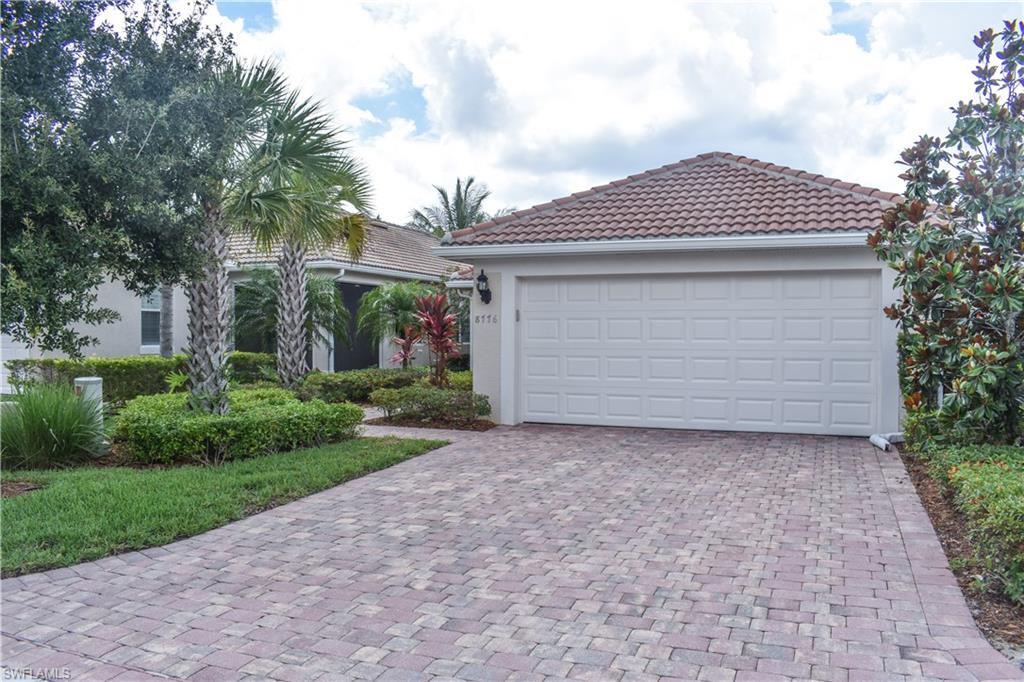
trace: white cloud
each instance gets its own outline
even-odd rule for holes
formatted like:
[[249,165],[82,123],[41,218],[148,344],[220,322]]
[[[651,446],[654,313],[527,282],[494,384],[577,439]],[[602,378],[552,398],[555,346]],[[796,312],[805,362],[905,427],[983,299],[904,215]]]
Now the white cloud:
[[[690,4],[641,0],[625,3],[567,1],[373,3],[282,0],[274,2],[275,27],[269,32],[236,32],[242,56],[276,56],[295,83],[325,101],[354,135],[353,149],[369,166],[376,189],[378,211],[386,218],[403,222],[411,208],[433,200],[432,184],[452,184],[456,176],[474,175],[493,189],[492,209],[507,205],[525,206],[705,151],[730,151],[888,189],[901,189],[895,159],[920,133],[942,134],[950,122],[948,107],[972,95],[973,33],[1012,15],[1014,4],[855,4],[839,12],[823,1],[767,4]],[[394,117],[358,102],[411,86],[421,91],[426,111]],[[859,39],[841,32],[860,25]]]

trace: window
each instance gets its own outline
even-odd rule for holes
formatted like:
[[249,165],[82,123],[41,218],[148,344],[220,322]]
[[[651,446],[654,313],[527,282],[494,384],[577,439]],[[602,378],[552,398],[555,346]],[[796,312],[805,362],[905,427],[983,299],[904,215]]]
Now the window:
[[160,342],[160,320],[161,316],[160,309],[160,295],[159,291],[155,291],[150,294],[142,298],[141,327],[141,346],[159,346]]

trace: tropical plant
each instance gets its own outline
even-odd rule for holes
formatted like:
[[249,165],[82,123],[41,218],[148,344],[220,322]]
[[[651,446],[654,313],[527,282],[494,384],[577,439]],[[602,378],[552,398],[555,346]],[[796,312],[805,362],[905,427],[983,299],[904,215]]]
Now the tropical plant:
[[988,28],[973,40],[980,51],[975,75],[978,100],[954,106],[955,123],[944,140],[925,135],[900,155],[907,187],[904,200],[884,214],[882,225],[867,240],[882,260],[897,271],[896,283],[903,293],[899,301],[885,309],[888,316],[899,323],[902,382],[906,405],[911,412],[938,410],[938,422],[962,440],[1014,441],[1020,438],[1024,392],[1024,200],[1024,94],[1021,76],[1024,65],[1024,43],[1019,22],[1010,20],[999,33]]
[[[280,287],[280,278],[276,269],[265,268],[248,271],[246,280],[235,286],[235,298],[234,333],[237,347],[243,339],[255,348],[276,353],[278,329],[278,303]],[[335,281],[328,277],[309,274],[305,286],[306,306],[305,328],[308,341],[324,344],[349,343],[350,315]]]
[[476,184],[475,178],[471,176],[464,181],[460,178],[456,179],[454,192],[450,195],[447,189],[440,186],[433,186],[438,196],[438,202],[433,206],[425,206],[411,212],[409,226],[435,235],[439,237],[443,235],[510,212],[515,209],[502,209],[492,215],[483,210],[483,203],[490,195],[490,190],[483,184]]
[[[97,297],[96,286],[113,276],[139,296],[195,272],[201,256],[194,246],[202,215],[194,207],[198,179],[204,177],[210,157],[195,152],[188,142],[198,120],[182,114],[180,104],[231,57],[232,40],[203,19],[212,0],[198,0],[187,13],[177,14],[166,0],[144,2],[55,0],[51,2],[11,1],[0,5],[3,67],[0,78],[0,129],[3,196],[0,317],[3,332],[28,345],[76,356],[96,338],[87,329],[117,319],[117,313]],[[123,19],[118,28],[103,19],[116,15]]]
[[365,219],[362,213],[370,207],[370,186],[365,170],[351,157],[338,129],[334,128],[321,103],[310,100],[298,101],[293,95],[273,119],[262,146],[261,156],[275,158],[280,148],[288,149],[288,163],[270,165],[256,184],[256,191],[277,187],[286,188],[293,211],[282,219],[254,221],[248,228],[259,245],[269,250],[276,245],[281,249],[277,263],[280,278],[277,301],[277,338],[278,372],[284,386],[294,387],[309,370],[307,361],[308,325],[306,259],[307,250],[342,243],[353,259],[360,258],[365,240]]
[[[229,325],[229,283],[225,265],[229,229],[242,230],[264,247],[283,242],[281,272],[289,288],[279,300],[278,321],[286,336],[278,339],[278,356],[289,365],[277,368],[283,379],[292,383],[303,368],[305,349],[305,278],[301,236],[315,240],[345,236],[349,250],[357,253],[362,240],[361,217],[343,212],[345,205],[358,208],[366,202],[360,171],[349,158],[318,103],[297,98],[275,66],[265,63],[247,67],[236,64],[219,72],[198,104],[203,119],[215,114],[222,118],[196,130],[198,143],[218,155],[217,174],[211,174],[201,196],[204,220],[199,249],[208,255],[200,276],[189,283],[189,347],[190,405],[197,410],[222,414],[227,411],[225,363]],[[287,301],[289,294],[298,298],[297,307]],[[204,109],[206,101],[216,104]]]
[[15,469],[30,468],[34,469],[69,466],[101,455],[105,450],[102,407],[99,402],[77,394],[66,384],[37,384],[29,387],[11,404],[0,409],[0,430],[3,436],[0,446],[4,468]]
[[392,363],[401,365],[403,369],[408,368],[415,358],[416,349],[416,345],[421,340],[422,336],[420,329],[414,326],[405,327],[402,334],[393,338],[392,343],[397,349],[390,359]]
[[436,387],[447,387],[449,383],[447,366],[449,359],[459,356],[456,340],[457,326],[457,317],[451,311],[446,295],[442,293],[435,293],[417,298],[417,319],[431,355],[431,383]]
[[[431,287],[423,282],[411,281],[388,283],[374,288],[362,296],[357,314],[357,327],[360,332],[368,335],[373,342],[377,343],[391,338],[399,348],[406,344],[407,335],[418,336],[417,299],[429,293]],[[401,367],[406,368],[411,358],[411,353],[406,355]]]

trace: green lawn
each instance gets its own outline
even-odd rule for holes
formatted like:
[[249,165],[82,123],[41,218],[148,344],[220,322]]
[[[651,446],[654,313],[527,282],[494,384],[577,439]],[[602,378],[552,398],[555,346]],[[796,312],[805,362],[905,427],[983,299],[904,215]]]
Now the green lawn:
[[322,447],[241,460],[214,467],[188,466],[165,469],[98,468],[92,467],[64,470],[3,472],[4,480],[30,480],[46,487],[3,500],[0,518],[0,565],[5,576],[70,565],[126,551],[156,546],[212,529],[265,508],[299,498],[371,472],[385,468],[445,444],[445,441],[389,438],[361,438]]

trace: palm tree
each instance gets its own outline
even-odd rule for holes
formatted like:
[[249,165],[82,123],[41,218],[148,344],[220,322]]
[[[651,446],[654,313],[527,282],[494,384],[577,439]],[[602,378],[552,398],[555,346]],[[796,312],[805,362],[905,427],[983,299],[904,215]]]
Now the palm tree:
[[[278,263],[279,281],[277,304],[277,370],[285,387],[294,387],[309,370],[307,359],[308,325],[306,251],[342,242],[353,259],[359,259],[364,244],[366,223],[363,214],[370,206],[370,186],[364,169],[352,158],[321,104],[311,100],[300,101],[293,95],[268,127],[264,154],[274,161],[260,181],[269,187],[280,186],[292,188],[293,211],[282,220],[275,219],[253,223],[250,230],[257,243],[268,249],[280,244]],[[292,150],[286,164],[277,163],[278,149]]]
[[[262,268],[249,271],[247,280],[237,286],[235,293],[234,333],[236,341],[243,339],[254,341],[262,350],[269,349],[276,353],[278,329],[278,303],[280,287],[280,276],[275,268]],[[334,280],[325,276],[310,274],[306,286],[307,303],[306,334],[314,342],[328,344],[339,341],[348,344],[350,316],[342,295]]]
[[[306,303],[304,246],[312,241],[345,238],[350,251],[358,255],[363,241],[362,216],[343,212],[344,203],[358,211],[365,207],[367,190],[361,171],[349,158],[319,104],[298,98],[275,67],[265,62],[248,68],[234,64],[215,75],[208,92],[198,93],[200,118],[194,135],[201,140],[199,152],[216,158],[219,172],[207,182],[201,198],[204,220],[197,247],[206,257],[198,276],[188,285],[190,342],[188,347],[189,405],[194,409],[223,415],[228,410],[227,395],[226,354],[228,346],[230,285],[225,264],[228,256],[227,239],[230,229],[243,230],[266,248],[282,242],[279,329],[299,331],[278,342],[280,359],[284,345],[284,372],[305,363],[305,319]],[[296,347],[303,358],[295,363]]]
[[482,204],[491,194],[485,184],[475,184],[475,179],[471,176],[464,181],[457,177],[453,196],[445,188],[435,185],[434,188],[438,195],[438,203],[433,206],[426,206],[411,212],[409,226],[441,237],[446,233],[467,227],[510,212],[515,209],[508,208],[500,210],[492,215],[483,210]]
[[160,288],[160,308],[159,341],[160,355],[165,358],[171,358],[174,354],[173,331],[173,302],[174,286],[170,284],[163,284]]
[[203,179],[199,200],[203,218],[195,249],[204,256],[199,272],[187,284],[189,344],[186,349],[190,408],[197,411],[222,414],[228,412],[226,362],[229,328],[229,280],[226,266],[229,231],[233,222],[282,217],[292,209],[280,192],[259,195],[246,190],[258,169],[253,156],[269,117],[287,98],[288,88],[282,75],[271,64],[263,62],[246,68],[236,62],[215,73],[182,108],[184,115],[195,119],[193,155],[209,158],[210,174]]
[[[383,284],[364,294],[357,312],[357,328],[359,332],[367,334],[376,344],[393,338],[404,339],[409,335],[409,330],[418,326],[416,300],[431,292],[430,286],[416,280]],[[403,367],[408,367],[409,356],[402,358]]]

